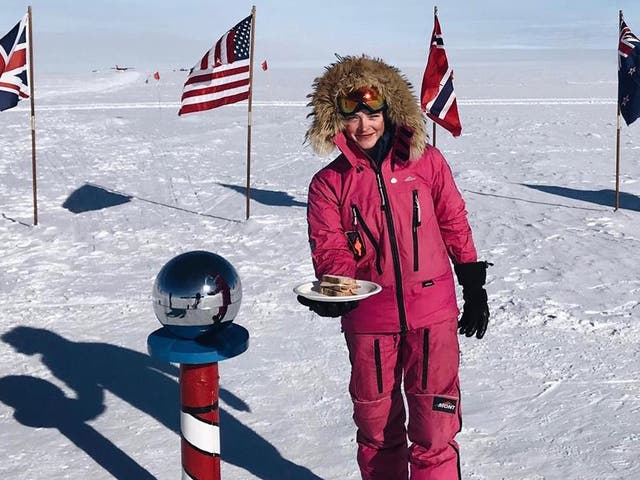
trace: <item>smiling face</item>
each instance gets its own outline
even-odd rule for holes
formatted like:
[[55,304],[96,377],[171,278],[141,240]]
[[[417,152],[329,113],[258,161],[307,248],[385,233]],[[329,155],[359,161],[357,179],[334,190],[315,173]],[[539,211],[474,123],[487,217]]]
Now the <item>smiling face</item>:
[[385,125],[383,112],[369,113],[365,111],[358,111],[356,113],[343,117],[344,132],[347,138],[350,138],[358,144],[363,151],[367,152],[373,148],[378,140],[383,134]]

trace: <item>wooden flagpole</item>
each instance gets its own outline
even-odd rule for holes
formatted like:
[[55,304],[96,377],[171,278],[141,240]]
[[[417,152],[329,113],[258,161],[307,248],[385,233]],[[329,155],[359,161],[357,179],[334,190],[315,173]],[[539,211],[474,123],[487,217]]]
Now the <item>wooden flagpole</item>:
[[619,105],[618,103],[617,112],[617,122],[616,145],[616,168],[615,191],[615,206],[614,211],[617,211],[619,207],[619,186],[620,164],[620,139],[621,125],[620,118],[621,114]]
[[36,158],[35,122],[34,88],[33,58],[32,25],[32,13],[31,6],[28,6],[28,20],[27,24],[28,32],[29,56],[29,79],[30,95],[31,117],[30,115],[31,133],[32,161],[32,183],[33,199],[34,225],[38,225],[37,194]]
[[252,116],[253,71],[254,55],[255,20],[256,14],[256,8],[254,4],[251,13],[252,19],[251,23],[250,46],[250,60],[249,83],[248,112],[247,143],[247,164],[246,187],[246,220],[248,220],[250,216],[250,184],[251,162],[251,138]]
[[[616,142],[616,167],[615,190],[615,206],[614,211],[617,211],[619,207],[619,184],[620,162],[620,141],[621,123],[620,119],[621,115],[620,106],[620,100],[618,97],[617,106],[617,119]],[[620,34],[619,31],[622,19],[622,10],[619,10],[618,29],[618,34]]]
[[[432,134],[432,144],[435,148],[436,144],[436,123],[437,122],[433,121]],[[434,6],[434,18],[438,16],[437,15],[438,8],[435,4]],[[431,49],[431,44],[430,47]]]

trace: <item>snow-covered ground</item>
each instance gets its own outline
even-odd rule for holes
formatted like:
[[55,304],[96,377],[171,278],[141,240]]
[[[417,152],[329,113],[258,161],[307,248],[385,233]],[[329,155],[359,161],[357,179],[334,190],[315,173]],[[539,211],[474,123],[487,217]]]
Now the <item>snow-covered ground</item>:
[[[307,186],[312,174],[330,160],[315,156],[302,140],[308,123],[305,96],[322,65],[310,70],[256,70],[252,133],[251,218],[245,222],[246,142],[246,104],[238,104],[179,118],[177,112],[185,72],[162,72],[158,83],[145,71],[91,72],[69,76],[41,75],[36,86],[39,226],[32,226],[33,217],[28,100],[1,114],[0,149],[0,359],[0,477],[8,479],[174,479],[180,477],[177,368],[151,359],[146,352],[146,336],[160,326],[149,303],[155,275],[168,260],[185,251],[206,250],[222,255],[237,268],[243,283],[243,303],[236,322],[250,330],[249,351],[220,365],[223,478],[241,480],[356,480],[355,443],[347,385],[348,359],[337,321],[317,317],[296,302],[292,287],[313,277],[306,237],[305,211]],[[620,210],[613,211],[615,186],[616,52],[478,51],[450,53],[464,134],[456,140],[439,128],[436,142],[448,159],[467,204],[480,256],[496,265],[489,270],[491,325],[483,341],[461,338],[461,373],[464,419],[460,440],[464,478],[490,480],[640,479],[640,283],[637,260],[640,249],[640,125],[623,126],[621,142]],[[419,89],[423,64],[402,69]]]

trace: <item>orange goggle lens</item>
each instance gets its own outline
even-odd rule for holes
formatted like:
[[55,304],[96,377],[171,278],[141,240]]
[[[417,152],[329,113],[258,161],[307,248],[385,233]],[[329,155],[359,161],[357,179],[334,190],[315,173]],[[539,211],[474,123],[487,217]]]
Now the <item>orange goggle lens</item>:
[[338,97],[338,109],[342,115],[350,115],[360,110],[364,109],[372,113],[380,112],[386,106],[385,101],[381,94],[373,87],[363,87],[349,93],[345,96]]

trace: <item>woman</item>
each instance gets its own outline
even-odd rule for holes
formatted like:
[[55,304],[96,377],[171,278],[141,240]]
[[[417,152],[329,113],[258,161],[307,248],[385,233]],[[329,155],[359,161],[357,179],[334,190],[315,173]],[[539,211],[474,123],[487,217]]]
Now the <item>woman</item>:
[[[458,375],[459,350],[456,332],[481,339],[486,331],[489,315],[485,284],[487,263],[478,261],[465,206],[445,159],[437,149],[426,144],[425,122],[409,82],[395,67],[366,56],[340,58],[314,81],[310,104],[313,120],[305,138],[318,154],[330,154],[336,146],[342,154],[313,177],[308,192],[309,239],[316,276],[332,274],[376,282],[383,287],[380,293],[357,302],[320,302],[298,297],[299,301],[321,316],[341,317],[352,368],[349,389],[353,403],[358,445],[357,459],[363,480],[447,480],[460,478],[459,450],[454,438],[461,427],[460,397]],[[464,312],[459,322],[451,262],[464,293]],[[408,409],[405,413],[403,391]]]

